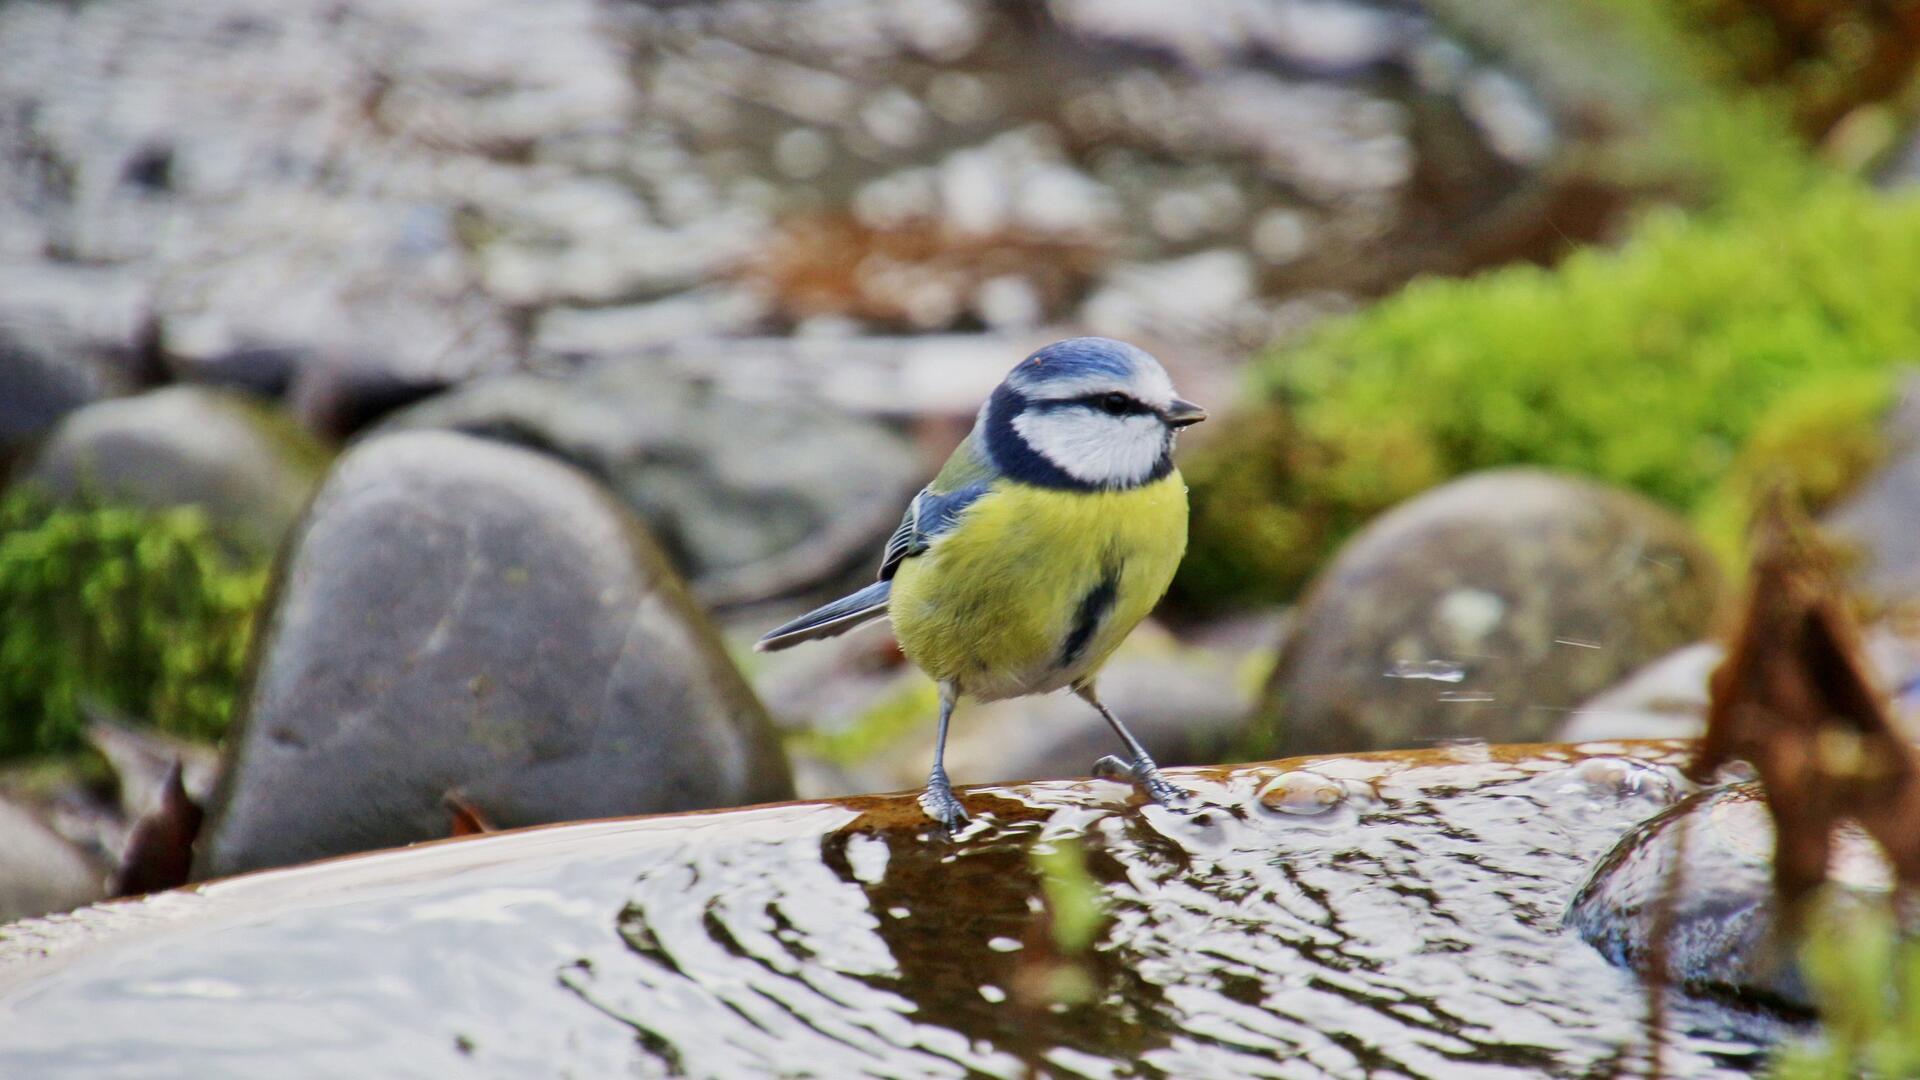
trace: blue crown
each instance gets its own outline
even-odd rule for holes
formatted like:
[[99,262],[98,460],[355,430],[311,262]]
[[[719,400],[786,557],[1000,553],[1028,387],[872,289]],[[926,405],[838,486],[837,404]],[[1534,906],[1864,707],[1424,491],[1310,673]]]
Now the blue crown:
[[1159,366],[1151,355],[1133,345],[1102,337],[1081,337],[1061,341],[1045,346],[1028,357],[1009,373],[1008,381],[1024,388],[1058,380],[1102,375],[1125,381],[1141,369]]

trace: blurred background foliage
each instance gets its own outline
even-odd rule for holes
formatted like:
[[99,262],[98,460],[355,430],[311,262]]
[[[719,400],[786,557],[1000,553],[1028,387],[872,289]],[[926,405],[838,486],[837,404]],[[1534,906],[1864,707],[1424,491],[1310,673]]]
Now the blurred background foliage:
[[[1790,0],[1592,1],[1546,6],[1457,1],[1439,7],[1480,34],[1562,45],[1531,53],[1554,85],[1580,84],[1590,101],[1637,86],[1639,99],[1621,108],[1653,119],[1621,169],[1689,179],[1684,212],[1671,205],[1650,209],[1619,248],[1581,247],[1553,266],[1513,265],[1463,279],[1421,279],[1375,306],[1317,327],[1304,342],[1280,345],[1251,368],[1252,407],[1188,457],[1195,507],[1192,547],[1174,595],[1195,609],[1293,597],[1344,537],[1382,510],[1453,475],[1496,465],[1535,464],[1565,468],[1631,487],[1688,513],[1732,566],[1758,484],[1783,481],[1817,509],[1842,495],[1882,457],[1876,422],[1892,402],[1898,366],[1920,358],[1920,298],[1910,286],[1920,268],[1920,201],[1876,191],[1858,175],[1892,146],[1920,41],[1920,5],[1901,3],[1803,4]],[[1644,58],[1648,68],[1631,79],[1593,70],[1594,56]],[[1611,49],[1573,48],[1596,36],[1613,39]]]
[[[1646,210],[1616,246],[1561,243],[1559,262],[1511,264],[1467,278],[1423,277],[1377,303],[1276,344],[1250,364],[1242,406],[1196,435],[1183,467],[1194,492],[1193,541],[1172,602],[1191,613],[1291,599],[1340,542],[1381,510],[1451,476],[1490,466],[1525,463],[1565,468],[1631,487],[1691,514],[1718,551],[1733,560],[1755,485],[1783,476],[1815,506],[1833,501],[1882,456],[1875,422],[1892,402],[1900,365],[1920,356],[1920,198],[1876,192],[1860,175],[1886,158],[1912,111],[1920,4],[1880,0],[1814,4],[1793,0],[1571,0],[1431,0],[1426,6],[1552,97],[1578,150],[1555,167],[1646,194]],[[264,570],[223,560],[193,515],[98,508],[65,511],[18,497],[7,502],[0,593],[9,619],[0,641],[0,707],[35,722],[8,725],[0,755],[73,747],[80,700],[94,695],[172,730],[218,736],[230,711],[252,608],[264,593]],[[893,721],[859,728],[889,731],[925,703],[916,697],[880,707]],[[829,759],[857,758],[863,745],[821,745]]]
[[1386,507],[1453,475],[1491,466],[1526,463],[1560,467],[1618,483],[1699,515],[1722,550],[1734,555],[1755,481],[1782,473],[1818,502],[1832,499],[1876,460],[1874,421],[1890,402],[1897,365],[1920,355],[1920,198],[1879,196],[1844,178],[1830,178],[1786,202],[1694,217],[1667,211],[1650,218],[1620,250],[1582,249],[1551,269],[1517,265],[1467,280],[1426,279],[1356,316],[1328,324],[1303,345],[1278,351],[1253,369],[1262,408],[1226,429],[1187,464],[1197,512],[1182,588],[1194,601],[1290,597],[1346,533]]
[[0,725],[0,756],[70,753],[83,748],[88,707],[96,704],[148,720],[163,732],[198,739],[217,739],[227,728],[245,659],[253,617],[265,594],[266,568],[257,564],[240,564],[193,509],[146,511],[112,506],[58,507],[27,490],[0,498],[0,610],[7,613],[7,629],[0,636],[0,716],[37,718],[37,723]]
[[1768,1074],[1774,1080],[1851,1080],[1858,1077],[1907,1077],[1920,1075],[1920,942],[1902,934],[1892,905],[1829,900],[1817,905],[1818,914],[1799,950],[1800,969],[1813,991],[1822,1020],[1820,1035],[1791,1042],[1776,1055]]

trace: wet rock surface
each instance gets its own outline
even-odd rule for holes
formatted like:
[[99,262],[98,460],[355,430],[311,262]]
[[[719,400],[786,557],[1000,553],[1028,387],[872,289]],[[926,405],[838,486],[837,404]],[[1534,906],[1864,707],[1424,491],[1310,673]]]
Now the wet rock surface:
[[[1586,867],[1636,821],[1673,800],[1678,747],[1638,745],[1602,757],[1526,748],[1315,760],[1175,775],[1205,802],[1193,817],[1136,805],[1126,788],[1103,781],[976,789],[965,795],[981,820],[950,843],[931,839],[910,797],[882,797],[524,831],[261,875],[8,929],[0,951],[0,1069],[50,1077],[365,1070],[503,1074],[789,1075],[798,1061],[822,1075],[1027,1076],[1030,1065],[1050,1074],[1229,1075],[1402,1075],[1597,1075],[1638,1059],[1645,991],[1558,923]],[[1079,962],[1091,992],[1053,1005],[1021,995],[1023,973],[1047,949],[1032,849],[1079,837],[1112,917]],[[1712,1004],[1680,999],[1668,1011],[1666,1063],[1676,1076],[1736,1075],[1758,1066],[1764,1048],[1729,1028]]]
[[[1494,55],[1413,4],[1375,0],[1299,3],[1229,0],[1202,8],[1057,2],[1028,12],[983,2],[656,4],[495,0],[457,11],[429,3],[125,0],[79,6],[31,0],[0,9],[0,112],[21,118],[0,134],[0,281],[64,275],[58,318],[99,363],[142,357],[182,374],[249,355],[302,365],[350,360],[410,379],[464,376],[539,360],[550,321],[609,311],[655,342],[820,324],[915,331],[1071,323],[1105,333],[1233,347],[1257,342],[1415,275],[1547,254],[1602,229],[1619,205],[1590,146],[1614,135],[1610,114]],[[0,327],[39,316],[48,305],[25,290],[0,289]]]
[[[1613,962],[1646,973],[1657,964],[1653,948],[1663,905],[1668,907],[1671,930],[1666,951],[1666,979],[1696,992],[1740,996],[1811,1010],[1814,1004],[1790,954],[1783,953],[1775,936],[1778,914],[1773,876],[1775,833],[1762,790],[1755,783],[1741,783],[1701,793],[1634,829],[1601,861],[1568,910],[1567,925]],[[1855,828],[1837,831],[1830,879],[1844,892],[1863,897],[1884,895],[1892,886],[1886,863],[1871,839]]]
[[625,511],[581,473],[541,455],[451,433],[401,433],[367,441],[340,460],[293,538],[258,633],[254,672],[195,869],[203,877],[446,836],[449,818],[441,799],[455,790],[501,827],[740,803],[785,797],[792,791],[770,724],[662,556]]
[[258,560],[270,557],[299,514],[324,471],[328,454],[313,438],[261,402],[237,391],[177,385],[130,397],[95,403],[69,415],[52,433],[20,480],[59,499],[130,505],[151,510],[190,505],[202,511],[218,536]]
[[487,436],[549,452],[584,467],[634,508],[702,591],[729,598],[781,591],[859,564],[869,578],[879,551],[918,484],[924,481],[913,445],[889,426],[764,386],[758,390],[699,379],[664,358],[638,356],[594,362],[566,376],[514,375],[479,380],[393,417],[387,429],[441,428]]
[[1524,468],[1477,474],[1435,489],[1385,514],[1354,538],[1319,577],[1301,608],[1262,707],[1278,726],[1277,750],[1291,753],[1415,746],[1452,738],[1516,741],[1541,738],[1560,724],[1569,710],[1647,662],[1707,632],[1723,587],[1712,558],[1678,518],[1638,496],[1569,476]]

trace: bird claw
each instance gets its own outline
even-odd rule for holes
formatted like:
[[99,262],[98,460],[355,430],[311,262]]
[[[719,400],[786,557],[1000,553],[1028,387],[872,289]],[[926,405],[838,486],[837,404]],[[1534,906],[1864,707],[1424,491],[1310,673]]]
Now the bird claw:
[[1106,755],[1095,762],[1092,771],[1094,776],[1129,783],[1155,803],[1174,809],[1184,808],[1192,802],[1191,794],[1164,779],[1155,763],[1149,758],[1144,757],[1128,762],[1115,755]]
[[945,779],[934,779],[917,799],[924,813],[948,832],[956,831],[969,820],[969,815]]

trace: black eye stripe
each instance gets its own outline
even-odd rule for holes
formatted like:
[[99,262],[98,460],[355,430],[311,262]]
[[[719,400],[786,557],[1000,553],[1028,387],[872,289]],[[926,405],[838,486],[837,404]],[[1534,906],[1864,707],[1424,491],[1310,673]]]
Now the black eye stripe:
[[1084,408],[1110,415],[1153,415],[1157,411],[1129,395],[1116,392],[1104,392],[1066,399],[1047,400],[1034,403],[1042,409],[1049,411],[1068,408]]

